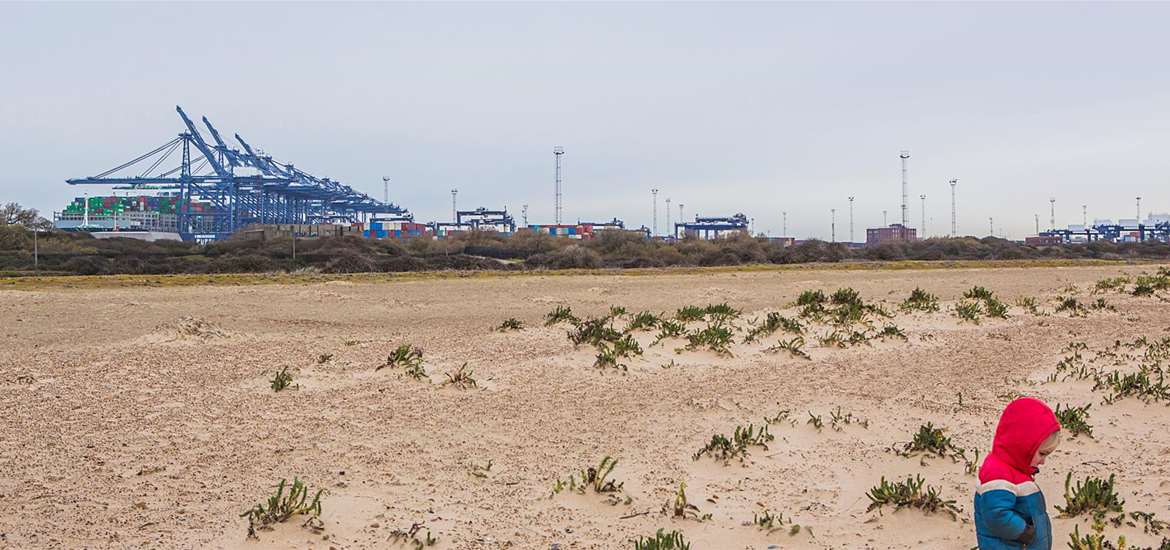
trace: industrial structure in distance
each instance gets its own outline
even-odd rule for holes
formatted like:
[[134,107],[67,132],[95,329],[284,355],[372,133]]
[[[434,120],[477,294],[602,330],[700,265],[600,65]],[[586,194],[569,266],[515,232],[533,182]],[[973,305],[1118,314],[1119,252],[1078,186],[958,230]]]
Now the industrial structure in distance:
[[[248,143],[238,133],[233,136],[238,147],[228,144],[205,116],[201,119],[210,141],[180,107],[175,108],[184,127],[177,136],[146,153],[96,175],[66,180],[69,185],[105,185],[113,194],[79,197],[53,216],[57,229],[89,232],[98,238],[129,237],[151,240],[172,239],[208,243],[242,233],[248,236],[292,235],[297,237],[352,236],[376,239],[445,238],[461,232],[485,231],[508,236],[519,230],[577,239],[589,239],[607,231],[628,232],[649,239],[716,239],[753,233],[753,219],[742,213],[726,216],[695,216],[686,221],[681,202],[677,222],[670,223],[671,198],[666,198],[666,234],[658,233],[658,189],[651,190],[653,204],[652,227],[627,228],[622,220],[568,223],[563,220],[564,189],[561,146],[554,147],[554,223],[529,225],[526,204],[523,210],[523,223],[519,225],[506,208],[457,209],[457,189],[451,189],[452,220],[419,223],[406,208],[389,202],[389,177],[383,177],[387,195],[380,201],[328,177],[318,177],[276,159]],[[1120,242],[1156,240],[1170,243],[1170,214],[1152,214],[1142,221],[1138,196],[1138,217],[1130,219],[1096,221],[1062,228],[1055,226],[1055,198],[1050,199],[1050,229],[1041,232],[1036,214],[1036,234],[1025,241],[1035,245],[1086,243],[1101,240]],[[866,246],[915,241],[925,237],[926,195],[921,193],[922,218],[918,228],[911,226],[909,198],[909,151],[899,151],[901,167],[901,222],[867,229],[864,244],[853,242],[853,196],[849,196],[849,246]],[[951,179],[951,237],[956,236],[956,179]],[[836,241],[836,208],[831,210],[832,241]],[[770,239],[789,246],[797,240],[784,236]],[[782,213],[787,234],[787,212]]]

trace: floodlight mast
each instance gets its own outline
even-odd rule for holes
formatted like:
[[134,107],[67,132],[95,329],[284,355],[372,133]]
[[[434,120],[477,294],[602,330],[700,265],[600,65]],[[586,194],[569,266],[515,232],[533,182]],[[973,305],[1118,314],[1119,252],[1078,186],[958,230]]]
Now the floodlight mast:
[[563,199],[562,165],[561,158],[564,154],[564,148],[561,146],[555,146],[553,150],[555,160],[554,217],[554,221],[556,225],[561,225],[562,221]]
[[951,205],[951,237],[957,237],[956,209],[956,189],[958,178],[950,180],[952,204]]
[[901,161],[902,183],[901,221],[904,227],[908,227],[910,223],[909,216],[908,195],[908,161],[910,154],[908,150],[902,150],[899,155]]

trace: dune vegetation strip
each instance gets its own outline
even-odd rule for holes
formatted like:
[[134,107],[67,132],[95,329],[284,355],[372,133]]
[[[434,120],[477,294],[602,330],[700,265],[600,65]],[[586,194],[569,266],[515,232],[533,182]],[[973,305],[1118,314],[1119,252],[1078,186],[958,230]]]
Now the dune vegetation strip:
[[326,273],[310,270],[288,272],[179,274],[39,275],[34,273],[0,274],[0,289],[32,290],[137,287],[238,286],[283,284],[288,285],[304,285],[340,281],[371,284],[450,279],[601,275],[634,277],[670,275],[693,275],[746,272],[931,270],[1020,268],[1091,267],[1157,264],[1165,260],[1046,259],[1042,260],[925,260],[825,262],[790,264],[747,264],[734,266],[631,268],[591,268],[541,269],[508,271],[496,270],[437,270],[402,272]]

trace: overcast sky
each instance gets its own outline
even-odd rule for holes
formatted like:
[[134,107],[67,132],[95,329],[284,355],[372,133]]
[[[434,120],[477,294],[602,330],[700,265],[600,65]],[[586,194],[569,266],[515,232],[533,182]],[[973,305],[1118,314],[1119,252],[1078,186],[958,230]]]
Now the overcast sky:
[[755,218],[757,230],[781,233],[781,212],[787,211],[790,235],[830,238],[830,208],[837,208],[837,240],[848,239],[848,196],[855,195],[855,238],[864,240],[864,227],[900,219],[899,149],[910,149],[911,225],[921,225],[919,194],[927,194],[927,234],[950,232],[950,178],[958,178],[959,233],[985,235],[992,216],[997,232],[1016,239],[1033,232],[1035,213],[1047,227],[1049,196],[1055,196],[1057,225],[1080,223],[1082,203],[1092,218],[1133,218],[1138,194],[1144,212],[1170,209],[1170,4],[929,4],[923,3],[805,4],[235,4],[0,4],[0,10],[0,201],[14,200],[50,213],[86,190],[64,184],[66,178],[94,175],[163,144],[182,130],[176,103],[194,117],[205,115],[226,135],[236,132],[278,159],[381,197],[381,176],[392,177],[391,197],[425,221],[450,218],[450,189],[459,188],[459,208],[506,206],[517,214],[526,202],[532,223],[553,219],[553,145],[564,145],[565,219],[623,219],[630,225],[651,224],[651,188],[660,188],[659,225],[665,228],[665,199],[686,205],[686,216],[743,213]]

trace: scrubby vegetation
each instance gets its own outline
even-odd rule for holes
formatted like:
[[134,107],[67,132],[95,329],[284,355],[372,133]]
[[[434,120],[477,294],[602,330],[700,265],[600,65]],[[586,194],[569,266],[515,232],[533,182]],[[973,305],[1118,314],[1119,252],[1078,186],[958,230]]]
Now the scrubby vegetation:
[[699,306],[689,305],[678,309],[675,315],[675,319],[683,323],[691,322],[701,320],[705,317],[705,310]]
[[1061,425],[1062,429],[1071,434],[1072,437],[1083,434],[1092,438],[1092,428],[1088,423],[1089,412],[1088,411],[1091,405],[1087,405],[1079,407],[1066,406],[1062,409],[1060,404],[1056,405],[1055,413]]
[[1138,276],[1135,281],[1133,291],[1130,293],[1134,296],[1151,296],[1158,292],[1170,290],[1170,269],[1163,267],[1153,274],[1143,274]]
[[421,366],[422,360],[422,350],[410,344],[400,344],[392,354],[387,357],[386,362],[376,367],[375,370],[380,370],[383,368],[388,368],[403,367],[408,368]]
[[571,473],[566,481],[558,478],[554,483],[553,494],[558,494],[567,489],[580,494],[584,494],[589,490],[595,493],[605,495],[609,504],[630,503],[629,496],[624,499],[620,497],[624,483],[618,482],[610,477],[619,462],[611,456],[605,456],[595,468],[591,466],[581,470],[577,473]]
[[445,374],[446,379],[441,385],[450,385],[460,389],[477,388],[477,381],[474,377],[474,371],[468,368],[468,363],[464,362],[459,368],[454,371]]
[[632,319],[626,327],[626,331],[649,330],[659,327],[663,320],[662,316],[647,311],[643,311],[634,315]]
[[906,480],[890,483],[883,477],[878,485],[871,488],[867,493],[870,503],[867,511],[879,510],[886,506],[894,506],[896,511],[907,507],[917,508],[928,514],[942,512],[955,519],[960,511],[954,500],[946,500],[942,498],[939,489],[932,486],[925,486],[925,480],[920,476],[908,476]]
[[420,523],[414,523],[407,529],[395,529],[389,534],[389,539],[398,543],[408,544],[416,550],[421,550],[427,547],[437,545],[438,539],[433,536],[428,528],[424,534],[423,530],[426,527]]
[[1115,477],[1111,474],[1108,479],[1104,479],[1090,476],[1072,486],[1072,474],[1070,471],[1066,476],[1064,497],[1066,502],[1064,506],[1057,505],[1054,507],[1066,517],[1075,517],[1082,514],[1091,514],[1099,523],[1107,514],[1119,514],[1123,512],[1124,502],[1115,491],[1114,483]]
[[732,307],[726,303],[719,304],[709,304],[705,306],[688,305],[681,308],[675,313],[675,319],[680,322],[685,323],[705,320],[715,323],[720,323],[738,318],[741,312]]
[[978,324],[982,315],[999,318],[1006,318],[1009,309],[1007,305],[995,297],[993,292],[981,286],[976,286],[964,292],[962,298],[954,307],[955,315],[961,319]]
[[[1125,275],[1099,280],[1094,287],[1095,293],[1114,291],[1120,293],[1127,293],[1138,297],[1153,296],[1160,292],[1170,290],[1170,268],[1162,267],[1153,273],[1143,273],[1133,278]],[[1132,290],[1128,287],[1132,283]]]
[[975,301],[964,300],[957,303],[954,307],[955,313],[960,319],[978,324],[983,313],[982,303]]
[[[1055,370],[1048,378],[1049,382],[1076,380],[1093,381],[1091,391],[1104,393],[1103,402],[1108,405],[1127,398],[1135,398],[1147,403],[1160,402],[1170,402],[1170,385],[1165,380],[1166,368],[1163,363],[1170,358],[1170,336],[1153,341],[1143,336],[1127,343],[1117,340],[1114,344],[1103,349],[1090,350],[1084,342],[1070,343],[1064,351],[1071,354],[1059,361]],[[1087,405],[1083,410],[1061,411],[1066,418],[1075,423],[1075,417],[1083,413],[1083,419],[1087,420]],[[1136,351],[1143,348],[1143,352],[1139,355]]]
[[686,333],[686,326],[681,322],[670,320],[662,320],[659,324],[659,331],[651,345],[652,346],[667,338],[680,338]]
[[691,544],[686,542],[682,534],[677,531],[673,531],[667,532],[663,529],[659,529],[653,537],[639,537],[634,543],[634,550],[691,550]]
[[1080,525],[1074,525],[1074,532],[1070,534],[1070,540],[1067,547],[1071,550],[1123,550],[1129,548],[1127,544],[1124,536],[1120,537],[1116,544],[1105,538],[1104,534],[1090,532],[1083,535],[1079,532]]
[[920,288],[916,287],[907,299],[902,302],[900,309],[907,312],[912,311],[935,312],[939,310],[938,298],[934,295],[927,292]]
[[613,342],[622,337],[621,333],[614,328],[610,317],[600,317],[598,318],[589,318],[576,322],[572,331],[567,332],[569,339],[576,346],[587,344],[596,346],[602,342]]
[[1016,305],[1022,308],[1030,314],[1036,316],[1045,315],[1039,308],[1039,302],[1035,297],[1025,296],[1016,300]]
[[945,457],[953,455],[957,450],[950,437],[946,436],[943,428],[935,426],[930,422],[921,426],[913,436],[911,441],[906,443],[898,450],[899,454],[910,456],[918,454],[932,454],[939,457]]
[[610,342],[598,342],[596,345],[599,351],[596,357],[595,366],[600,368],[609,367],[625,370],[628,367],[620,362],[622,359],[640,355],[644,352],[638,343],[630,334],[626,334]]
[[1092,391],[1106,391],[1104,401],[1109,404],[1128,397],[1135,397],[1145,402],[1158,401],[1170,401],[1170,387],[1165,383],[1163,369],[1158,365],[1150,366],[1142,364],[1136,372],[1123,373],[1116,370],[1106,373],[1096,375]]
[[244,512],[239,516],[248,519],[248,538],[255,538],[257,529],[270,529],[273,524],[285,522],[295,515],[308,516],[305,526],[317,529],[322,527],[319,518],[322,508],[321,498],[325,490],[319,488],[310,501],[308,497],[311,491],[306,484],[295,477],[293,483],[286,488],[287,481],[283,478],[277,486],[274,493],[267,498],[266,502],[258,503]]
[[403,370],[403,374],[420,381],[425,379],[429,380],[429,376],[423,366],[423,359],[422,350],[410,344],[400,344],[392,354],[387,357],[386,362],[375,367],[376,371],[385,368],[396,368],[401,367]]
[[841,431],[847,426],[855,424],[863,428],[868,429],[869,425],[869,420],[856,416],[851,412],[843,411],[839,405],[834,410],[830,411],[830,424],[834,431]]
[[270,383],[270,385],[274,392],[279,392],[287,388],[292,384],[293,376],[288,371],[288,367],[284,367],[280,371],[276,372]]
[[663,507],[663,513],[672,518],[681,519],[694,519],[700,521],[704,521],[709,519],[713,516],[708,513],[703,513],[699,507],[688,500],[685,491],[686,486],[685,482],[680,482],[679,486],[674,496],[665,503]]
[[730,346],[733,342],[732,335],[732,329],[720,320],[711,323],[702,329],[694,331],[686,335],[688,342],[685,349],[692,350],[703,348],[724,356],[732,356]]
[[523,328],[523,324],[521,321],[514,318],[508,318],[499,325],[495,330],[502,332],[520,330]]
[[[570,313],[569,308],[558,308],[547,316],[548,324],[564,321],[573,324],[573,329],[567,332],[567,336],[576,347],[586,343],[597,349],[595,367],[604,368],[628,369],[621,360],[642,355],[644,350],[631,333],[633,329],[626,327],[625,331],[619,331],[614,326],[614,320],[625,314],[624,308],[611,308],[607,316],[579,320]],[[634,320],[643,315],[639,314]]]
[[897,454],[905,457],[922,456],[923,460],[927,457],[949,458],[955,463],[964,462],[966,473],[972,475],[977,471],[979,459],[979,449],[966,449],[955,445],[950,437],[945,435],[944,428],[936,427],[929,421],[926,425],[921,425],[910,441],[892,449]]
[[809,414],[809,418],[806,424],[811,425],[819,432],[823,429],[824,424],[822,415],[813,414],[810,410]]
[[758,430],[750,423],[747,427],[737,426],[730,438],[722,434],[713,435],[710,442],[696,452],[692,458],[697,461],[704,456],[710,456],[725,463],[736,458],[742,462],[747,456],[749,451],[749,446],[757,446],[767,450],[767,443],[774,440],[774,436],[769,432],[767,424],[762,425]]
[[753,512],[753,518],[751,524],[765,531],[770,534],[779,531],[784,530],[788,531],[789,536],[793,536],[799,533],[802,529],[801,525],[797,524],[790,518],[785,518],[783,513],[779,512],[774,514],[769,510],[765,508],[761,513]]
[[[146,242],[132,239],[96,239],[86,233],[48,232],[39,235],[40,270],[47,273],[84,275],[105,274],[226,273],[288,272],[308,269],[327,273],[402,272],[429,270],[499,270],[589,268],[626,268],[808,263],[813,262],[927,260],[1107,259],[1170,258],[1170,246],[1159,242],[1113,243],[1099,241],[1084,245],[1029,246],[997,238],[937,238],[849,250],[844,244],[810,240],[790,247],[745,235],[710,241],[688,240],[677,242],[650,241],[633,234],[606,232],[589,241],[560,239],[548,235],[523,230],[509,237],[489,232],[463,232],[446,239],[371,240],[353,236],[297,239],[294,260],[291,237],[283,236],[264,240],[242,236],[206,245],[169,241]],[[31,222],[0,223],[0,272],[19,274],[33,271]],[[1135,293],[1169,288],[1170,281],[1136,281]]]
[[1055,310],[1057,313],[1066,312],[1072,317],[1083,317],[1088,315],[1088,308],[1079,302],[1075,297],[1067,296],[1061,296],[1057,298],[1057,303]]
[[808,353],[803,350],[805,343],[804,337],[796,336],[787,341],[783,340],[772,346],[764,350],[768,352],[773,352],[786,351],[795,357],[810,360],[811,358]]
[[557,306],[554,310],[548,313],[545,318],[546,320],[546,326],[551,326],[563,322],[567,322],[571,324],[575,324],[579,321],[576,316],[574,316],[570,307],[566,306]]
[[804,327],[798,320],[785,317],[777,312],[769,312],[762,323],[758,323],[754,320],[750,323],[750,327],[743,340],[744,343],[750,343],[756,341],[762,336],[768,336],[780,330],[794,334],[799,335],[804,332]]

